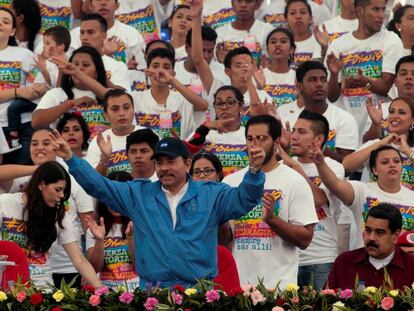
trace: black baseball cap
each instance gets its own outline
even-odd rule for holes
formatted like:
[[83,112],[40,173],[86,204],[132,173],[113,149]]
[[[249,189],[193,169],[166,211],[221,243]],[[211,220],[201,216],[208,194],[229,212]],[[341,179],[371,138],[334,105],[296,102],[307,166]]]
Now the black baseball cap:
[[151,159],[156,159],[157,157],[165,155],[174,158],[180,156],[185,157],[183,158],[188,159],[189,155],[188,150],[186,146],[181,140],[177,138],[168,137],[163,139],[156,143],[154,150],[154,154]]

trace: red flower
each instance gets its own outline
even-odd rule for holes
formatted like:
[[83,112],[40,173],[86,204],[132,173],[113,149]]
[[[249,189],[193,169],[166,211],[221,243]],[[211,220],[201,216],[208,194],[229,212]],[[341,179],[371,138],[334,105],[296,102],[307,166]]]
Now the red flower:
[[63,309],[59,307],[54,307],[50,310],[53,311],[63,311]]
[[173,289],[181,293],[184,293],[185,292],[185,288],[182,286],[178,284],[177,284],[175,285],[174,285]]
[[276,302],[276,305],[279,306],[283,306],[286,302],[286,300],[282,298],[278,298]]
[[43,299],[42,293],[41,292],[37,292],[37,293],[32,294],[29,300],[29,302],[33,305],[38,305],[42,303]]
[[242,289],[239,287],[235,287],[237,288],[233,288],[229,290],[228,295],[232,297],[235,296],[237,296],[244,293]]
[[191,311],[191,309],[189,308],[185,308],[184,311]]
[[87,292],[94,292],[95,290],[95,288],[93,286],[89,285],[85,285],[82,287],[82,291]]

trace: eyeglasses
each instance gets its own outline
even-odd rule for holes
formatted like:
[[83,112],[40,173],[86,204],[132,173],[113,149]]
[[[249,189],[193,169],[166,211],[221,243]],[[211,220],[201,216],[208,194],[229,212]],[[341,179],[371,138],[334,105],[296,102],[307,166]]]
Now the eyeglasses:
[[221,109],[225,106],[228,108],[230,108],[236,105],[237,104],[239,104],[239,101],[235,99],[231,99],[224,101],[220,102],[216,102],[215,101],[214,106]]
[[216,172],[216,170],[212,168],[204,168],[203,170],[199,169],[194,169],[193,172],[193,176],[197,177],[201,176],[202,173],[205,176],[209,176],[214,172]]

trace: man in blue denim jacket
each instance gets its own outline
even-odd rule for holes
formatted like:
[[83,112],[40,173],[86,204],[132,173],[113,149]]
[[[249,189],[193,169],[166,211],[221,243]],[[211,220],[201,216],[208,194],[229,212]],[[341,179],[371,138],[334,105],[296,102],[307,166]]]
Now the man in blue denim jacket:
[[130,218],[134,224],[134,234],[136,265],[141,288],[155,285],[172,288],[176,283],[185,286],[193,286],[199,278],[213,279],[217,274],[217,232],[219,224],[243,216],[258,204],[262,196],[265,177],[260,170],[266,155],[259,141],[256,141],[256,147],[250,150],[250,168],[239,187],[233,188],[225,184],[214,182],[195,182],[188,175],[191,162],[186,146],[177,138],[164,138],[156,144],[154,156],[156,171],[159,179],[156,183],[143,179],[127,182],[116,182],[101,176],[85,161],[74,156],[70,148],[56,130],[51,136],[58,155],[66,161],[70,172],[85,190],[89,194],[105,204],[110,208]]

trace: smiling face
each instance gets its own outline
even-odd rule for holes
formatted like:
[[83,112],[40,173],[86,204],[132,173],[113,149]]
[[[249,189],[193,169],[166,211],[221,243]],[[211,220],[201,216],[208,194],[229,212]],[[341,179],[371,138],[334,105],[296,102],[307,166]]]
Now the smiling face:
[[2,10],[0,10],[0,42],[8,42],[9,38],[15,34],[15,28],[13,28],[13,19],[9,12]]
[[63,199],[65,194],[64,192],[66,185],[66,181],[64,180],[59,180],[55,183],[51,183],[46,185],[43,181],[39,185],[39,189],[41,192],[44,201],[47,206],[52,207],[56,207],[60,204],[62,199]]
[[401,99],[398,99],[393,101],[389,108],[388,124],[388,128],[391,133],[395,133],[399,135],[405,134],[408,137],[409,128],[414,125],[414,116],[411,109],[409,104],[405,101]]
[[52,147],[52,142],[50,138],[48,130],[38,130],[33,134],[30,145],[30,153],[32,161],[36,165],[40,165],[48,161],[52,161],[56,160],[56,154]]

